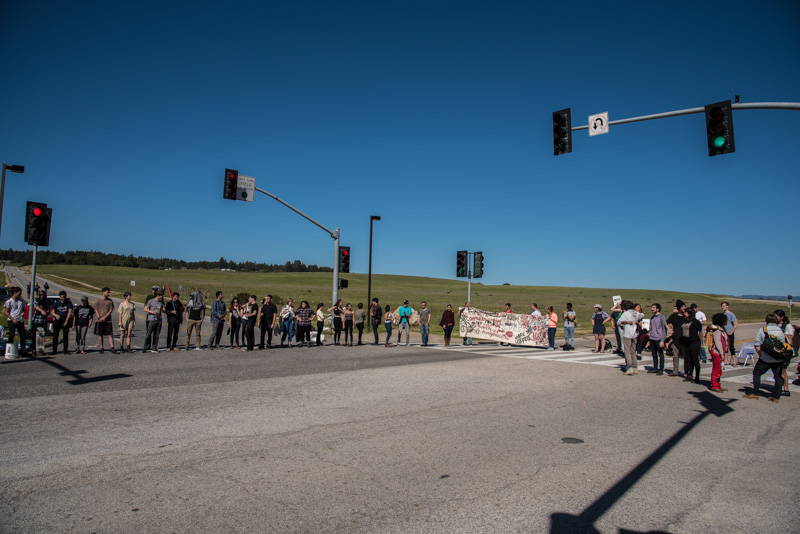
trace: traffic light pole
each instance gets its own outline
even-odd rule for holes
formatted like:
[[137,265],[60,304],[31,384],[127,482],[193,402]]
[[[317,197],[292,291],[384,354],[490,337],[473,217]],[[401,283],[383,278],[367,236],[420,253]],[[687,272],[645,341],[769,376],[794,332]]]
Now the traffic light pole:
[[[705,113],[705,107],[698,107],[649,115],[609,121],[608,125],[614,125],[645,121],[678,116],[701,113]],[[747,109],[771,109],[800,110],[800,103],[786,102],[757,102],[755,103],[735,103],[731,105],[732,110]],[[572,127],[570,131],[588,130],[589,124],[582,126]]]
[[[37,257],[38,245],[34,245],[33,251],[32,264],[32,271],[30,284],[31,290],[29,294],[29,313],[27,330],[30,331],[32,327],[32,320],[34,313],[34,306],[33,304],[35,296],[36,290],[36,263]],[[36,335],[36,331],[32,334]]]
[[340,229],[338,228],[331,230],[312,218],[286,202],[274,195],[262,189],[256,187],[255,191],[260,192],[268,196],[282,204],[328,233],[334,240],[333,282],[332,303],[334,303],[338,300],[339,278],[339,247]]
[[469,256],[473,256],[474,259],[474,253],[472,253],[468,252],[467,268],[468,278],[468,296],[467,301],[471,303],[471,284],[472,270],[471,266],[472,262],[469,261]]

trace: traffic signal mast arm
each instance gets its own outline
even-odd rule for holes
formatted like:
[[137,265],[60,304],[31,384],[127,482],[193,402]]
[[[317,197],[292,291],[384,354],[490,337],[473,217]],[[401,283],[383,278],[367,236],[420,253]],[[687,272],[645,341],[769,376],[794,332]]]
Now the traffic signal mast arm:
[[[701,113],[705,113],[705,107],[687,109],[642,116],[609,121],[608,125],[614,125],[651,120],[692,114]],[[745,109],[771,109],[800,110],[800,103],[786,102],[758,102],[756,103],[735,103],[731,105],[732,110]],[[590,126],[588,125],[572,127],[571,131],[587,130]]]

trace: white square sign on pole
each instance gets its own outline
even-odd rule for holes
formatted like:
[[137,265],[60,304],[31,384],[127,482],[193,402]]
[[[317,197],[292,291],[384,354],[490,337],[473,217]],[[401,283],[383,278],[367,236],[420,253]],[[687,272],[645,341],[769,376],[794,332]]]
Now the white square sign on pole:
[[253,202],[255,187],[255,178],[253,177],[244,176],[240,174],[238,177],[237,192],[237,200],[241,200]]
[[608,112],[601,113],[589,116],[588,125],[589,135],[592,136],[608,133],[609,129],[609,125]]

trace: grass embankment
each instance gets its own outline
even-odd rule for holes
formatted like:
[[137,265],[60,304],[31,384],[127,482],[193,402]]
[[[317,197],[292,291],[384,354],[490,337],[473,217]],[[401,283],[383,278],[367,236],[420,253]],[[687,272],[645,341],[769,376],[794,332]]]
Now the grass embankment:
[[[114,297],[121,297],[125,291],[132,291],[135,301],[142,301],[153,285],[168,286],[175,292],[182,286],[182,300],[194,288],[198,288],[211,298],[217,290],[223,290],[229,303],[232,296],[242,292],[257,294],[259,303],[266,293],[273,294],[281,305],[289,296],[296,301],[307,300],[314,309],[319,301],[329,307],[332,291],[332,273],[261,273],[190,270],[159,271],[133,268],[66,265],[44,265],[36,268],[41,275],[78,291],[99,292],[99,288],[109,286]],[[741,322],[762,322],[766,314],[786,305],[778,302],[737,299],[720,296],[645,289],[634,289],[485,285],[472,282],[471,305],[480,309],[502,311],[508,301],[516,313],[530,313],[530,304],[535,301],[543,312],[551,304],[559,315],[569,301],[578,315],[577,334],[591,333],[591,318],[593,303],[601,303],[607,312],[612,306],[612,296],[618,295],[643,305],[646,316],[650,316],[650,304],[659,302],[668,316],[678,297],[688,304],[695,302],[709,317],[719,311],[721,301],[730,300],[732,310]],[[466,302],[467,286],[465,281],[391,275],[372,274],[372,297],[379,297],[382,307],[389,303],[394,311],[406,299],[416,310],[424,299],[433,312],[432,333],[441,333],[438,323],[446,304],[452,304],[455,310]],[[338,291],[341,298],[355,307],[358,302],[367,303],[367,274],[350,273],[342,276],[349,280],[349,288]]]

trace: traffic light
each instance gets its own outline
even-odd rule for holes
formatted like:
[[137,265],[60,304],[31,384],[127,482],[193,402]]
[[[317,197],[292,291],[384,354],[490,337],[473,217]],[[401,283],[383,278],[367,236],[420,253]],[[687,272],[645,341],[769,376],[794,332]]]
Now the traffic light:
[[571,112],[570,107],[559,111],[553,112],[552,116],[553,120],[553,132],[554,156],[572,152],[571,127]]
[[705,106],[705,111],[709,157],[735,152],[734,133],[731,100],[721,102]]
[[48,208],[46,204],[28,201],[27,203],[25,233],[25,240],[29,245],[45,246],[49,246],[49,238],[52,209]]
[[468,275],[467,265],[468,255],[468,251],[457,251],[457,277],[467,277]]
[[473,255],[473,260],[474,264],[473,269],[473,278],[482,278],[484,265],[482,252],[475,252]]
[[339,273],[350,273],[350,247],[339,247]]
[[339,290],[348,288],[349,284],[349,281],[346,279],[339,279]]
[[239,174],[237,170],[227,169],[225,170],[224,185],[223,198],[226,199],[237,200],[238,182],[238,176]]

